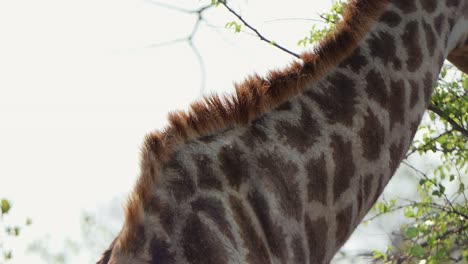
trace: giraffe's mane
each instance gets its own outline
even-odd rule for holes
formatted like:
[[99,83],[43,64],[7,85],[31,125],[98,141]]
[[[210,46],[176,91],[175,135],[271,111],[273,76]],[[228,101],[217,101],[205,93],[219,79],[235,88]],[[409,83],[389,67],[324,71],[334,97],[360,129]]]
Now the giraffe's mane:
[[242,82],[235,85],[235,95],[213,95],[202,99],[191,104],[189,111],[181,111],[170,113],[168,126],[161,131],[153,132],[146,136],[142,149],[141,158],[141,173],[131,194],[125,210],[125,223],[116,244],[124,251],[130,250],[132,241],[137,238],[137,230],[141,230],[143,219],[143,212],[151,206],[154,189],[158,186],[159,174],[163,165],[177,148],[189,141],[232,127],[245,125],[306,89],[308,85],[322,77],[333,68],[350,56],[390,0],[350,0],[346,5],[343,14],[343,20],[337,24],[335,30],[322,39],[313,51],[301,54],[302,62],[294,61],[284,69],[270,71],[266,76],[252,75]]

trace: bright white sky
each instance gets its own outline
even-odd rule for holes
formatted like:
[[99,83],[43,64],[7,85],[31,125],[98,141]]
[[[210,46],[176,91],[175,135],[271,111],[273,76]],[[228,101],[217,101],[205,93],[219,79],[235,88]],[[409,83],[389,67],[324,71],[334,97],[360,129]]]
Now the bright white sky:
[[[79,221],[83,211],[95,211],[107,206],[115,197],[123,197],[132,187],[138,172],[139,148],[145,134],[164,125],[168,110],[183,109],[200,95],[200,70],[195,55],[186,43],[181,43],[153,48],[147,46],[187,36],[196,17],[156,6],[144,0],[16,0],[12,1],[0,1],[0,196],[14,201],[13,220],[22,220],[30,216],[34,222],[17,241],[11,241],[16,257],[12,264],[25,263],[43,263],[36,258],[24,254],[25,243],[49,233],[58,245],[63,237],[77,238],[80,233]],[[207,74],[206,87],[208,91],[232,91],[232,83],[255,71],[261,73],[291,61],[292,57],[246,34],[235,34],[223,28],[226,22],[235,20],[220,7],[205,14],[212,26],[202,25],[196,39],[196,44],[204,59]],[[234,5],[248,21],[272,39],[296,51],[300,50],[296,45],[297,41],[305,36],[313,22],[305,20],[270,21],[279,18],[316,18],[330,6],[332,0],[320,1],[303,0],[285,1],[258,0],[252,1],[243,0]],[[164,2],[187,8],[196,7],[211,1],[188,0],[184,1],[168,0]],[[86,263],[78,257],[73,263]]]

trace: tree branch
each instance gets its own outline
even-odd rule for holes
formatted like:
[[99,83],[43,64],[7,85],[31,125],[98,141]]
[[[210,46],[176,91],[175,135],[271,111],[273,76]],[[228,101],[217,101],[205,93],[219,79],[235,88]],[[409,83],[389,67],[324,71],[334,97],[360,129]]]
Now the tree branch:
[[376,214],[368,218],[363,220],[362,222],[365,222],[372,221],[377,218],[385,214],[390,213],[403,209],[407,207],[413,206],[418,203],[409,203],[411,204],[407,204],[393,207],[388,210],[388,211],[376,213]]
[[446,203],[450,209],[451,210],[445,210],[443,206],[435,204],[433,205],[438,205],[439,209],[448,213],[452,213],[462,217],[465,219],[468,219],[468,215],[463,212],[459,211],[453,204],[450,200],[445,193],[440,190],[439,185],[430,178],[423,172],[412,165],[404,161],[402,161],[402,163],[419,174],[423,177],[428,181],[432,183],[436,188],[438,188]]
[[441,118],[447,121],[453,128],[455,130],[461,133],[464,137],[468,138],[468,130],[464,128],[449,117],[444,114],[441,110],[434,105],[432,104],[430,104],[428,108],[428,110],[429,110],[436,114]]
[[[448,236],[453,235],[459,233],[468,229],[468,225],[463,225],[456,228],[450,229],[445,232],[444,233],[437,236],[436,239],[437,240],[445,239]],[[423,247],[425,247],[429,245],[430,244],[426,241],[419,244]]]
[[453,129],[449,130],[448,130],[441,134],[433,138],[423,145],[413,149],[406,154],[405,159],[406,159],[413,154],[418,151],[421,150],[423,151],[428,150],[427,147],[442,137],[453,132],[455,130]]
[[228,5],[226,1],[219,1],[219,3],[223,5],[226,9],[240,20],[244,25],[255,33],[260,39],[261,40],[266,42],[295,57],[299,59],[301,59],[299,55],[289,50],[273,41],[268,39],[260,33],[257,29],[252,26],[241,17],[243,16],[240,15]]

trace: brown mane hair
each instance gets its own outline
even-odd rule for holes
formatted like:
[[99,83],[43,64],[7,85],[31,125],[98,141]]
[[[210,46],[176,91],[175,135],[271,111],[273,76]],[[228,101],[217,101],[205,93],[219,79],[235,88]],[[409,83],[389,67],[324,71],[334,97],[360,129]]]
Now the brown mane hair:
[[159,174],[163,165],[177,148],[189,141],[230,127],[244,126],[292,97],[304,91],[308,85],[317,80],[352,54],[373,23],[380,15],[385,7],[391,0],[350,0],[343,12],[343,20],[336,25],[335,31],[326,36],[313,51],[301,54],[301,61],[293,61],[286,69],[272,71],[264,77],[253,75],[235,86],[235,95],[230,95],[205,97],[191,105],[189,111],[174,112],[169,114],[169,125],[161,131],[154,132],[147,135],[142,148],[141,161],[141,173],[131,194],[125,211],[125,224],[118,238],[116,245],[124,251],[129,251],[133,242],[137,239],[138,230],[142,227],[143,215],[144,211],[151,206],[153,190],[158,186]]

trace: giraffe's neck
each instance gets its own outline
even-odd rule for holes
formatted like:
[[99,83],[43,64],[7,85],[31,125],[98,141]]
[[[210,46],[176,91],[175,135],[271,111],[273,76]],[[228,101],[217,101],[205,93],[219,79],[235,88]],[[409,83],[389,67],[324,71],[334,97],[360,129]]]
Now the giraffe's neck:
[[[154,167],[160,170],[154,191],[145,195],[151,198],[151,205],[134,214],[139,214],[137,228],[133,227],[131,233],[124,227],[125,239],[120,239],[126,251],[114,254],[117,263],[126,263],[123,259],[127,258],[132,263],[139,263],[149,259],[156,263],[327,263],[343,244],[373,204],[398,166],[412,139],[426,107],[441,66],[447,54],[457,1],[421,0],[396,0],[386,5],[383,13],[359,42],[349,57],[318,80],[308,85],[303,92],[244,126],[235,126],[191,140],[176,147],[166,163]],[[155,168],[151,167],[143,172],[153,176]]]

